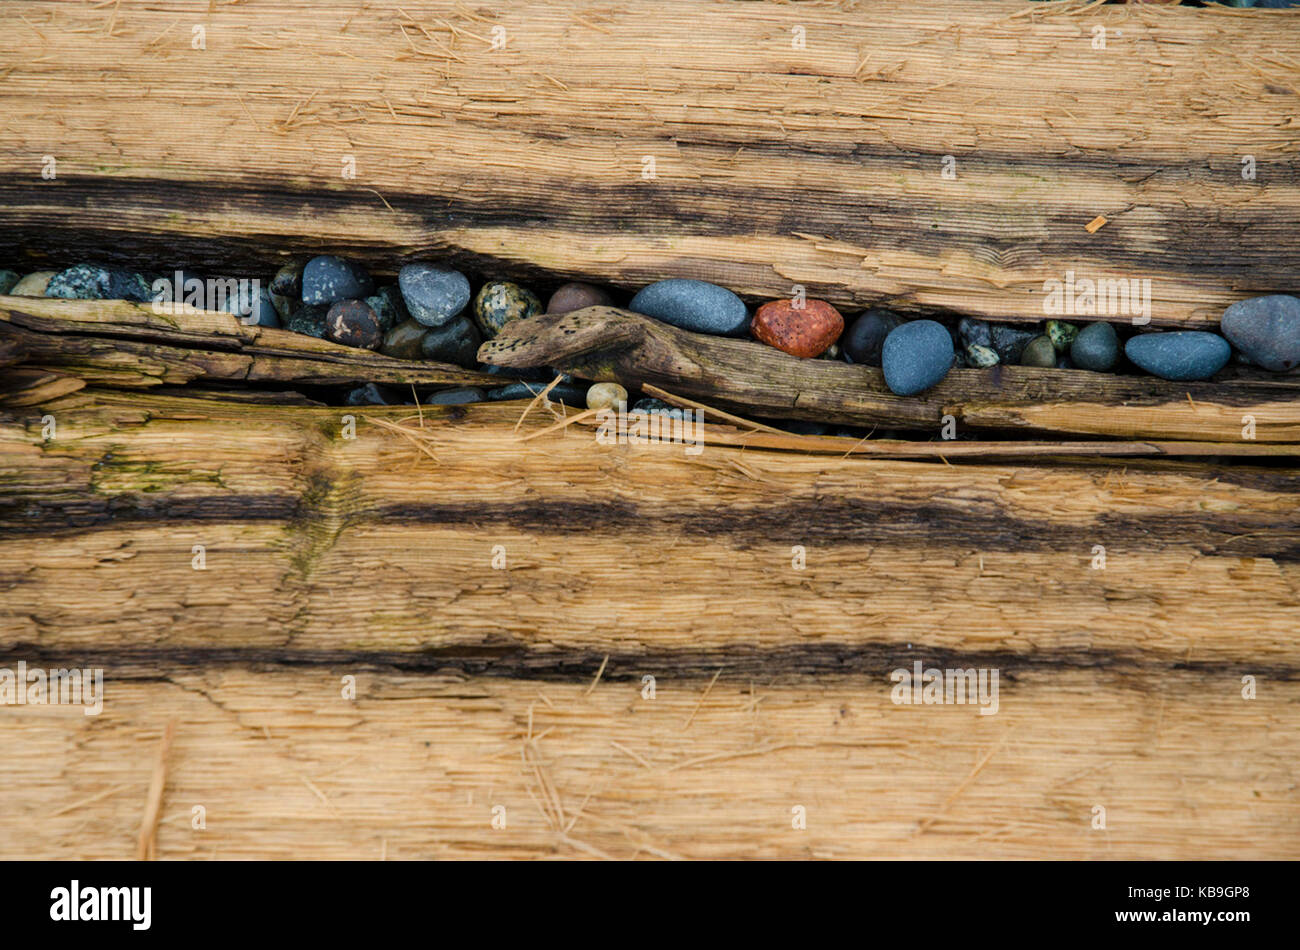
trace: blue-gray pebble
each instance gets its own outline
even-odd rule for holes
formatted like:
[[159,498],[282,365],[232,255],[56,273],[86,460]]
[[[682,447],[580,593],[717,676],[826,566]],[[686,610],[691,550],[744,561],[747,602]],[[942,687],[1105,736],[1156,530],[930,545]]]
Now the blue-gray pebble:
[[151,289],[142,276],[137,273],[85,264],[79,264],[64,270],[53,276],[46,287],[45,296],[54,298],[124,300],[143,302],[151,300],[153,296]]
[[1115,329],[1107,322],[1095,322],[1089,324],[1078,333],[1070,347],[1070,358],[1075,366],[1088,370],[1102,372],[1111,370],[1117,361],[1119,352],[1119,342]]
[[953,365],[954,351],[952,339],[947,329],[940,323],[930,320],[915,320],[898,327],[889,334],[882,349],[882,366],[886,384],[893,393],[904,396],[917,394],[935,385],[945,377]]
[[373,292],[374,286],[367,270],[361,265],[330,255],[313,257],[304,268],[301,282],[303,303],[313,305],[328,304],[343,300],[366,298]]
[[453,319],[465,309],[471,298],[470,283],[464,275],[446,266],[424,263],[407,264],[399,270],[398,281],[402,296],[412,317],[426,326],[435,327],[443,325]]
[[[533,399],[545,389],[547,384],[537,383],[519,382],[488,391],[487,398],[492,401],[523,399]],[[559,383],[547,395],[547,400],[554,402],[561,402],[571,407],[586,408],[586,387],[569,384]]]
[[687,279],[668,279],[651,284],[641,290],[631,301],[629,309],[688,331],[717,335],[738,336],[748,333],[750,318],[746,305],[738,296],[723,287],[703,281]]
[[428,397],[424,402],[428,405],[452,405],[482,402],[487,398],[484,390],[476,387],[466,387],[440,391]]
[[1188,381],[1208,379],[1225,366],[1231,354],[1231,348],[1224,338],[1213,333],[1202,331],[1176,331],[1144,334],[1130,338],[1125,345],[1125,353],[1134,364],[1154,375],[1172,381]]
[[482,337],[475,323],[467,317],[459,317],[441,326],[426,330],[421,342],[422,356],[428,360],[455,364],[468,368],[474,368],[478,350],[482,342]]
[[248,285],[241,285],[238,291],[227,300],[226,311],[240,318],[246,325],[279,328],[281,324],[278,312],[274,306],[269,293],[266,289],[260,289],[255,296]]
[[1227,308],[1221,320],[1221,330],[1231,343],[1254,364],[1275,372],[1285,372],[1300,364],[1300,299],[1286,295],[1270,295],[1238,302]]

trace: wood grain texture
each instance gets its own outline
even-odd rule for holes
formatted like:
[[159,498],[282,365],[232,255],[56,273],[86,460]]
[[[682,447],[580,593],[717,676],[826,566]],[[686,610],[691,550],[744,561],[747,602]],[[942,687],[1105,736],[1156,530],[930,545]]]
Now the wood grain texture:
[[[1213,322],[1235,298],[1293,289],[1300,255],[1292,236],[1300,215],[1295,68],[1300,59],[1300,21],[1284,12],[1007,2],[898,4],[882,0],[785,4],[642,0],[610,6],[571,0],[517,3],[502,11],[446,0],[392,6],[288,0],[205,5],[138,0],[102,5],[30,1],[7,3],[0,45],[6,134],[0,138],[0,253],[46,264],[88,257],[214,268],[266,267],[291,250],[346,252],[388,269],[415,257],[445,256],[484,272],[602,279],[629,289],[666,276],[710,279],[755,297],[785,297],[794,283],[843,307],[885,301],[904,310],[938,308],[1010,320],[1041,320],[1044,280],[1078,277],[1150,279],[1155,324]],[[58,159],[57,179],[41,179],[43,155]],[[1093,48],[1094,27],[1108,28],[1106,49]],[[940,176],[947,155],[957,160],[955,180]],[[345,157],[355,158],[356,179],[341,178]],[[204,27],[206,49],[193,49],[194,27]],[[806,49],[792,48],[795,27],[805,30]],[[1257,164],[1253,181],[1241,175],[1247,155]],[[1098,214],[1109,222],[1092,234],[1084,226]]]
[[[982,717],[970,706],[895,706],[883,674],[807,678],[723,673],[705,696],[708,680],[680,680],[671,668],[640,663],[598,683],[534,681],[444,673],[411,675],[344,660],[309,668],[195,670],[158,667],[147,679],[110,678],[101,716],[32,707],[5,710],[6,781],[0,784],[0,855],[21,858],[131,858],[161,735],[168,721],[177,722],[156,843],[161,859],[694,858],[802,858],[1293,859],[1300,856],[1295,754],[1300,744],[1300,693],[1295,682],[1267,682],[1256,701],[1242,701],[1236,681],[1176,674],[1126,679],[1100,670],[1031,675],[1002,687],[999,713]],[[642,699],[642,675],[657,676],[656,699]],[[357,677],[356,701],[340,696],[345,674]],[[792,808],[806,808],[807,830],[791,828]],[[1106,830],[1091,829],[1096,805],[1106,809]],[[505,807],[506,828],[492,829],[493,806]],[[195,806],[205,808],[206,829],[191,828]]]

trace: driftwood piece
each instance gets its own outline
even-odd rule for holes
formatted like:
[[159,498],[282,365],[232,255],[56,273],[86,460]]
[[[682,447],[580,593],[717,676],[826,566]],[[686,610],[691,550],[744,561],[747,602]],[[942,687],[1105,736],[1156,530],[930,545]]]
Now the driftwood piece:
[[149,305],[118,301],[84,301],[0,296],[0,339],[12,340],[26,363],[99,384],[136,388],[210,381],[315,385],[341,385],[354,383],[500,385],[500,377],[438,362],[401,360],[288,331],[248,325],[230,314],[207,311],[171,314],[156,314]]
[[[165,723],[177,720],[157,834],[158,857],[743,857],[1297,857],[1300,665],[1294,631],[1300,575],[1300,512],[1295,465],[1092,459],[1064,464],[902,462],[711,446],[692,458],[678,445],[603,445],[577,426],[525,443],[510,433],[522,406],[429,407],[358,412],[355,439],[341,438],[343,409],[260,405],[89,388],[50,405],[0,412],[0,667],[104,668],[104,713],[6,707],[8,768],[0,789],[0,853],[8,857],[130,858]],[[892,704],[890,671],[923,665],[999,670],[999,710]],[[553,422],[537,410],[519,428],[522,438]],[[1090,831],[1093,805],[1108,808],[1108,831]],[[808,808],[807,832],[790,830],[792,806]],[[205,832],[190,827],[193,804],[209,809]],[[1258,698],[1242,700],[1242,676],[1258,678]],[[492,829],[493,805],[506,807],[507,830]],[[356,676],[356,700],[339,695],[344,675]],[[43,415],[58,421],[54,439],[44,439]],[[643,698],[644,676],[656,677],[655,699]],[[433,458],[392,427],[403,424]]]
[[799,359],[757,342],[689,333],[644,316],[615,308],[596,307],[561,315],[544,315],[512,323],[480,348],[480,361],[508,367],[553,366],[598,379],[617,379],[630,387],[649,383],[744,414],[843,423],[938,430],[944,414],[977,428],[1070,433],[1152,439],[1241,441],[1246,415],[1255,420],[1255,440],[1300,442],[1300,376],[1173,384],[1157,378],[1014,366],[954,370],[937,386],[917,396],[899,397],[887,390],[880,370],[828,360]]
[[[794,284],[845,308],[883,301],[904,309],[939,308],[1006,320],[1041,320],[1046,281],[1077,277],[1149,281],[1154,324],[1214,322],[1230,302],[1257,293],[1292,290],[1300,266],[1295,63],[1300,62],[1300,19],[1283,11],[1078,3],[924,2],[705,3],[634,0],[598,9],[581,0],[523,0],[498,9],[443,0],[365,6],[298,1],[197,4],[188,19],[155,0],[122,0],[109,5],[9,0],[0,45],[5,133],[0,142],[0,257],[60,265],[90,258],[268,274],[287,252],[349,253],[387,271],[413,258],[444,255],[486,273],[593,278],[632,288],[669,276],[704,278],[762,298],[788,297]],[[194,26],[206,29],[205,49],[192,48]]]

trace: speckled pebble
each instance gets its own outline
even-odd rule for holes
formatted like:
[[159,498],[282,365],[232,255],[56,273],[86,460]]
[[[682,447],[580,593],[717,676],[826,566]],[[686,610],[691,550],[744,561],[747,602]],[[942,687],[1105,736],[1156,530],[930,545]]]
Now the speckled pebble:
[[616,409],[620,403],[626,404],[628,397],[628,391],[620,384],[609,382],[595,383],[587,390],[585,400],[588,409],[603,409],[607,408]]
[[877,367],[881,366],[881,351],[885,340],[890,332],[903,324],[903,319],[890,311],[874,308],[866,311],[852,323],[842,337],[840,342],[847,361],[856,364]]
[[1208,379],[1225,366],[1231,354],[1231,347],[1223,337],[1206,331],[1168,331],[1138,335],[1129,339],[1125,345],[1125,353],[1134,364],[1156,376],[1173,381],[1188,381]]
[[361,300],[337,301],[329,307],[326,317],[325,338],[343,345],[372,350],[377,349],[382,342],[383,334],[380,329],[378,316],[370,306]]
[[796,306],[794,301],[786,299],[767,302],[759,307],[752,320],[751,333],[758,340],[791,355],[802,358],[814,358],[820,355],[841,336],[844,328],[844,320],[839,311],[826,301],[811,299],[804,300],[801,306]]
[[971,343],[965,346],[964,352],[968,366],[975,368],[986,368],[996,365],[1000,362],[998,354],[989,346]]
[[1057,356],[1055,348],[1050,338],[1045,333],[1032,338],[1024,347],[1021,354],[1020,365],[1024,366],[1044,368],[1055,368],[1057,360]]
[[475,297],[473,305],[474,319],[485,338],[491,339],[508,323],[514,320],[525,319],[541,312],[542,308],[540,300],[529,290],[511,281],[491,281],[483,286]]
[[1074,365],[1087,370],[1102,372],[1111,370],[1117,361],[1119,353],[1119,341],[1116,332],[1111,324],[1104,322],[1094,322],[1083,328],[1072,343],[1070,351],[1070,357]]
[[462,273],[444,265],[427,263],[414,263],[403,266],[399,272],[398,281],[400,290],[411,316],[426,326],[434,327],[443,325],[458,316],[470,301],[471,293],[470,283]]
[[947,329],[940,323],[930,320],[914,320],[894,329],[886,339],[882,351],[882,365],[886,384],[894,394],[905,396],[918,394],[938,384],[952,368],[955,354],[952,339]]
[[362,299],[373,292],[374,285],[365,266],[331,255],[313,257],[305,266],[301,280],[302,300],[306,305],[329,304],[344,300]]
[[314,305],[299,303],[284,325],[285,329],[295,332],[319,338],[324,338],[326,323],[326,316],[329,310],[329,305],[322,304]]
[[50,280],[45,291],[45,297],[69,299],[97,299],[145,302],[153,299],[153,294],[147,282],[137,273],[85,264],[79,264],[57,273]]
[[487,396],[483,389],[476,387],[464,387],[445,390],[430,395],[424,402],[428,405],[455,405],[487,401]]
[[1047,320],[1045,331],[1058,353],[1068,352],[1074,340],[1079,333],[1079,329],[1076,325],[1057,320]]
[[38,271],[23,276],[9,292],[11,295],[20,296],[41,297],[45,296],[45,291],[49,282],[55,275],[57,271]]
[[428,329],[423,339],[422,348],[422,358],[432,361],[448,363],[474,369],[477,361],[477,352],[483,341],[480,332],[471,319],[461,316],[441,326]]
[[563,285],[552,294],[547,303],[546,312],[552,314],[566,313],[592,306],[613,306],[613,298],[607,291],[589,284],[578,282],[571,282]]
[[305,263],[301,261],[292,261],[281,266],[273,277],[267,289],[270,294],[285,297],[291,300],[300,300],[302,295],[302,281]]
[[957,329],[960,341],[963,346],[974,345],[992,348],[991,326],[985,321],[968,317],[964,317],[959,320]]
[[1300,298],[1286,295],[1270,295],[1241,301],[1228,307],[1222,317],[1221,330],[1231,343],[1256,365],[1274,372],[1288,371],[1300,364]]
[[735,336],[743,335],[748,331],[750,319],[747,308],[743,301],[731,291],[712,283],[688,279],[669,279],[650,284],[637,293],[629,305],[629,309],[685,330],[706,334]]

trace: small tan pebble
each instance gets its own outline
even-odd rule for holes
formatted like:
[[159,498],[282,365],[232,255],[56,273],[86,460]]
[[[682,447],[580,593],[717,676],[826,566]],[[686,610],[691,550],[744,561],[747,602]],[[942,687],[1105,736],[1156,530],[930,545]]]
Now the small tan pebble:
[[43,297],[48,283],[58,272],[54,271],[41,271],[26,275],[9,291],[10,295],[20,296]]
[[586,395],[587,407],[591,409],[616,408],[620,402],[626,403],[628,392],[624,387],[616,383],[596,383],[590,387]]

